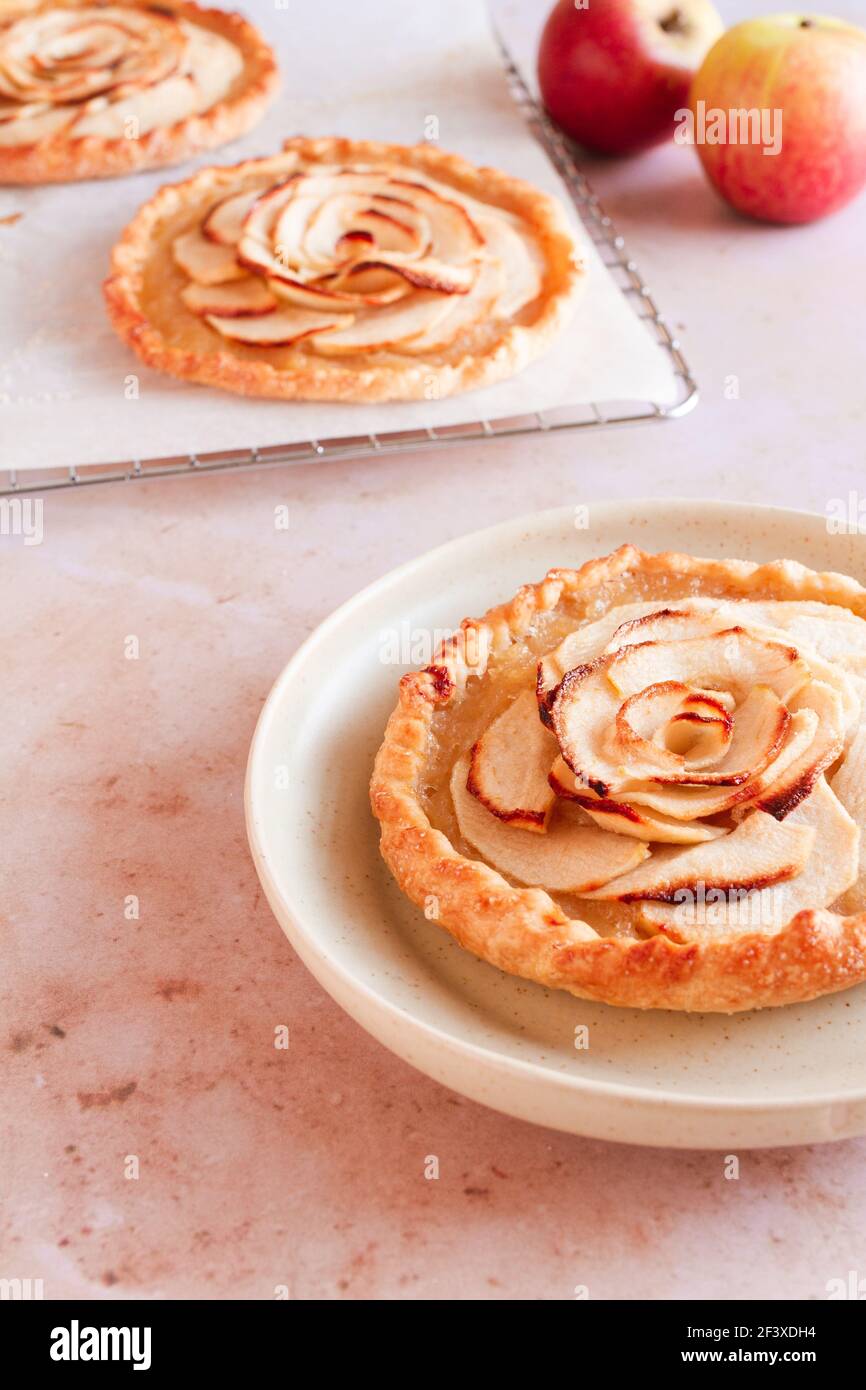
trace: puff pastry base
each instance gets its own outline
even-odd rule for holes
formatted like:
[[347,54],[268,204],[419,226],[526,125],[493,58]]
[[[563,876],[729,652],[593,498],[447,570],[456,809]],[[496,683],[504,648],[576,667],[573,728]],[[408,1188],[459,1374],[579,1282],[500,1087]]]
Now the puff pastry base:
[[[543,353],[567,320],[584,277],[566,215],[556,200],[505,173],[477,166],[425,144],[411,147],[338,138],[298,139],[286,141],[283,153],[268,159],[247,161],[229,168],[207,168],[183,183],[166,186],[141,209],[113,250],[111,273],[103,285],[109,316],[118,333],[147,365],[189,381],[216,386],[239,394],[291,400],[347,402],[429,399],[431,374],[435,377],[437,398],[509,378]],[[462,349],[411,357],[392,350],[330,360],[305,350],[303,343],[265,348],[227,342],[185,308],[178,296],[185,282],[171,258],[171,240],[194,224],[219,198],[320,166],[384,163],[427,175],[466,194],[523,218],[544,259],[543,291],[534,304]]]
[[[62,133],[31,145],[0,147],[0,184],[39,184],[111,177],[174,165],[202,151],[214,149],[239,138],[258,123],[280,83],[275,55],[255,27],[237,13],[205,8],[189,0],[160,0],[160,7],[230,41],[243,57],[243,69],[229,93],[206,111],[145,133],[137,139],[93,137],[65,138]],[[40,5],[16,6],[0,13],[0,21],[39,12]],[[54,0],[43,8],[75,8],[75,0]]]
[[789,560],[767,564],[699,559],[675,553],[647,554],[629,545],[576,569],[553,569],[541,583],[524,586],[509,603],[492,609],[481,619],[464,621],[459,632],[440,647],[428,669],[405,676],[376,761],[370,791],[373,812],[381,824],[381,853],[405,895],[421,907],[436,899],[436,919],[466,950],[505,971],[583,997],[626,1007],[731,1012],[803,1001],[866,981],[866,911],[845,916],[827,909],[800,911],[775,933],[745,932],[680,944],[661,934],[646,939],[621,934],[605,936],[561,907],[544,889],[514,887],[495,869],[458,851],[449,835],[434,826],[428,814],[430,782],[448,775],[435,765],[434,748],[449,720],[458,720],[469,678],[507,666],[508,654],[531,642],[540,625],[561,613],[573,628],[615,606],[636,599],[673,599],[694,593],[732,598],[811,600],[838,605],[866,618],[866,590],[852,579],[833,573],[817,573]]

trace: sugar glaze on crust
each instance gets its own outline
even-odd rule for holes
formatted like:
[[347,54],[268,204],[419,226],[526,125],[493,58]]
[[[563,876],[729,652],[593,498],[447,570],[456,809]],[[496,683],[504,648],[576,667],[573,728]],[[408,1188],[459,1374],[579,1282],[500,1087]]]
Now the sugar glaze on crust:
[[[205,111],[148,131],[136,139],[89,135],[69,139],[61,132],[32,144],[0,147],[0,184],[38,184],[108,177],[173,165],[205,150],[214,149],[240,137],[257,124],[280,84],[275,56],[257,29],[239,14],[200,6],[192,0],[162,0],[151,5],[145,0],[109,0],[116,6],[170,13],[232,42],[243,58],[243,69],[230,92]],[[0,16],[4,24],[47,11],[98,7],[99,0],[51,0],[43,5],[14,6]]]
[[[340,402],[429,399],[432,374],[437,398],[489,384],[513,375],[546,350],[569,316],[584,276],[566,214],[555,199],[504,173],[474,166],[459,157],[424,144],[413,147],[336,138],[287,140],[282,154],[229,167],[205,169],[182,183],[164,186],[138,213],[115,246],[104,292],[110,320],[121,337],[148,365],[182,379],[215,386],[237,393],[289,400],[320,400]],[[231,344],[211,329],[206,339],[196,335],[192,347],[184,343],[183,325],[189,322],[189,336],[202,333],[179,298],[171,332],[148,313],[146,287],[148,269],[162,244],[219,200],[243,188],[291,178],[295,173],[320,167],[385,164],[421,174],[522,219],[544,259],[543,292],[519,322],[503,321],[487,341],[462,353],[410,356],[395,350],[330,359],[316,355],[299,343],[282,352]]]
[[588,562],[578,569],[553,569],[541,583],[523,586],[509,603],[491,609],[482,619],[466,619],[456,635],[441,645],[430,668],[405,676],[376,761],[370,789],[372,809],[381,826],[381,853],[403,891],[419,907],[434,895],[440,923],[468,951],[507,972],[584,997],[626,1007],[731,1012],[803,1001],[866,981],[866,911],[846,916],[826,909],[799,911],[774,933],[748,931],[682,943],[661,934],[646,939],[626,936],[601,937],[588,923],[567,915],[544,889],[514,887],[496,870],[457,851],[446,835],[432,826],[417,792],[426,777],[434,720],[461,698],[469,678],[483,675],[490,661],[527,635],[542,615],[555,613],[561,604],[591,603],[601,587],[614,582],[627,592],[632,581],[674,578],[696,592],[724,592],[728,597],[815,601],[841,607],[866,618],[866,590],[845,575],[814,572],[791,560],[759,565],[744,561],[699,559],[675,553],[647,554],[627,544],[611,555]]

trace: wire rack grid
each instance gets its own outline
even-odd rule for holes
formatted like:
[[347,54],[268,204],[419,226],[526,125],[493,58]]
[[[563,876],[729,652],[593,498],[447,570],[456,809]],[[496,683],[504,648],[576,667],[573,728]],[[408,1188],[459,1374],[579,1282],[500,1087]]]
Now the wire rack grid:
[[40,470],[0,469],[0,495],[24,494],[103,483],[267,467],[329,459],[352,459],[405,451],[430,450],[456,444],[513,437],[610,427],[682,417],[698,403],[698,387],[682,354],[680,343],[658,308],[613,223],[575,163],[567,141],[532,96],[513,59],[500,39],[500,47],[512,97],[563,179],[577,211],[606,268],[639,317],[670,357],[678,388],[676,399],[668,404],[634,401],[564,407],[522,416],[476,421],[439,428],[415,429],[227,451]]

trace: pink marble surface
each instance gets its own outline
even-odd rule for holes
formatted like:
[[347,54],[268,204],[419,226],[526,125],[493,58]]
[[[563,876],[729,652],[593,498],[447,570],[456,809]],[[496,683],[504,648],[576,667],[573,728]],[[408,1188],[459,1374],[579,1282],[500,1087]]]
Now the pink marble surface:
[[[561,1136],[492,1113],[441,1088],[386,1053],[332,1003],[293,954],[262,899],[245,843],[241,792],[248,742],[267,689],[297,644],[333,606],[394,565],[465,530],[541,507],[614,496],[721,496],[824,510],[829,500],[862,486],[862,334],[864,202],[814,228],[781,232],[738,224],[708,194],[685,152],[665,149],[636,164],[590,168],[662,305],[677,324],[704,392],[701,408],[681,423],[615,432],[463,447],[433,460],[412,456],[47,495],[42,545],[2,540],[4,674],[0,1045],[3,1058],[0,1277],[43,1278],[46,1296],[271,1298],[281,1284],[296,1298],[570,1298],[579,1283],[594,1297],[825,1297],[826,1281],[863,1265],[865,1142],[740,1154],[740,1181],[725,1181],[722,1155],[642,1150]],[[290,1025],[291,1051],[274,1051],[273,1028]],[[424,1181],[423,1158],[439,1155],[441,1180]],[[274,530],[274,506],[289,503],[290,530]],[[127,895],[139,897],[139,920],[124,916]],[[127,1155],[138,1156],[139,1178],[124,1177]],[[139,659],[124,656],[126,637],[138,637]],[[747,7],[721,4],[729,20]]]

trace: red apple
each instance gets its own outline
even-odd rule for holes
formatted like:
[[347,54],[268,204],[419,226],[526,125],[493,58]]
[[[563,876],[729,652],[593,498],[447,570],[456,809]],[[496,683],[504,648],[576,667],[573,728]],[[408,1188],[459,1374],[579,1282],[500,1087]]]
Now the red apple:
[[[757,218],[783,223],[807,222],[826,215],[850,200],[866,182],[866,31],[832,18],[786,14],[743,22],[725,33],[709,52],[692,85],[690,103],[699,153],[705,172],[722,196],[738,210]],[[725,142],[710,143],[714,113],[761,113],[763,136],[757,141],[757,120],[747,142],[733,137],[730,119]]]
[[687,105],[690,82],[709,47],[723,31],[723,24],[710,0],[560,0],[550,14],[542,34],[538,57],[538,77],[543,101],[550,115],[570,137],[592,150],[610,154],[627,154],[658,144],[673,135],[675,113]]

